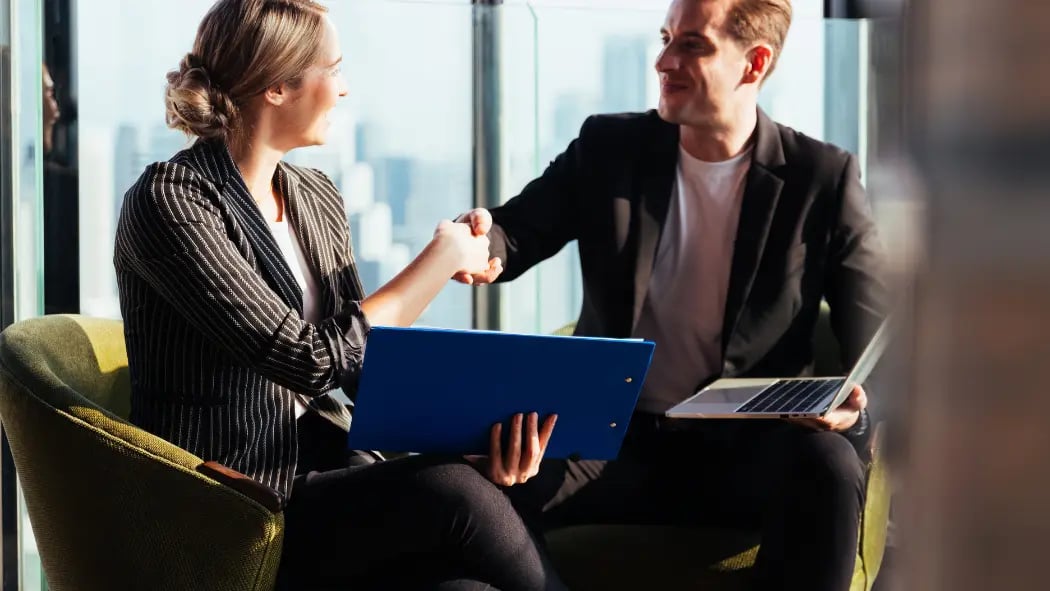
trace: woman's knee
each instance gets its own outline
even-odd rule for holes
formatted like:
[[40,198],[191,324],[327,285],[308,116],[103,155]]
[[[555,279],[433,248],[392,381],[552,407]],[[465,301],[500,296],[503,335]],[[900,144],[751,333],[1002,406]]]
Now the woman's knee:
[[465,462],[449,461],[442,463],[436,463],[421,470],[416,476],[415,481],[420,490],[436,504],[451,512],[474,514],[496,511],[504,514],[510,507],[509,501],[500,489],[488,480],[475,468]]

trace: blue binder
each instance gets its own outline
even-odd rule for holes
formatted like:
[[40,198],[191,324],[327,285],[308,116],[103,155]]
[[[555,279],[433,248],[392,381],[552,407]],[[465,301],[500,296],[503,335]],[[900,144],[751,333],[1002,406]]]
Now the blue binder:
[[512,334],[503,332],[373,326],[367,343],[348,443],[349,448],[441,454],[488,454],[491,424],[508,421],[515,413],[536,411],[541,421],[552,412],[559,416],[545,456],[549,458],[614,459],[618,454],[652,357],[655,344],[649,341]]

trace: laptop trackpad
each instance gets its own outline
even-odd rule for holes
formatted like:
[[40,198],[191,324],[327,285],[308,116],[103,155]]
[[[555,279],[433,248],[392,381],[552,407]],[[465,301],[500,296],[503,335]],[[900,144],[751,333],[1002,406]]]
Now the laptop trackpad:
[[684,417],[701,415],[708,416],[722,416],[733,415],[738,408],[769,385],[769,380],[764,380],[759,383],[732,385],[724,383],[720,384],[713,384],[689,400],[675,407],[666,413],[668,417],[680,416]]

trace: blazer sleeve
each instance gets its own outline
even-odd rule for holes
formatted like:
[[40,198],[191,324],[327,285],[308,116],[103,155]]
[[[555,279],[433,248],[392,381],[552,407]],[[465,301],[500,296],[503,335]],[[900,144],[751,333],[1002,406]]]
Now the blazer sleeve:
[[503,205],[492,210],[494,225],[489,235],[491,256],[502,258],[504,269],[498,281],[509,281],[519,276],[534,265],[554,255],[569,242],[577,238],[582,208],[581,188],[586,186],[585,178],[586,153],[595,119],[591,117],[585,121],[577,138],[572,141],[564,152],[555,158],[541,176],[525,186],[521,193]]
[[863,351],[887,312],[889,295],[886,281],[885,254],[865,192],[860,182],[859,166],[854,155],[848,155],[838,183],[836,221],[832,232],[826,277],[825,296],[831,309],[831,325],[840,344],[844,367],[851,367]]
[[117,234],[117,261],[138,275],[182,316],[216,346],[228,353],[235,361],[296,392],[311,396],[321,395],[337,387],[354,388],[360,370],[365,340],[370,328],[359,301],[348,301],[335,316],[315,325],[306,322],[274,292],[237,249],[227,233],[218,188],[184,165],[164,162],[152,165],[129,193]]

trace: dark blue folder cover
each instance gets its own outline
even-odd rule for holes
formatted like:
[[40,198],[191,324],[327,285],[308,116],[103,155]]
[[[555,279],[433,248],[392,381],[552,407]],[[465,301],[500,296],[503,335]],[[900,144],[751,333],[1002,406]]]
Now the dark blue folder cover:
[[490,425],[508,420],[514,413],[537,411],[541,420],[552,412],[559,417],[545,457],[553,458],[612,459],[617,456],[653,354],[654,344],[648,341],[510,334],[497,332],[415,328],[373,327],[369,334],[348,443],[351,449],[448,454],[488,454]]

